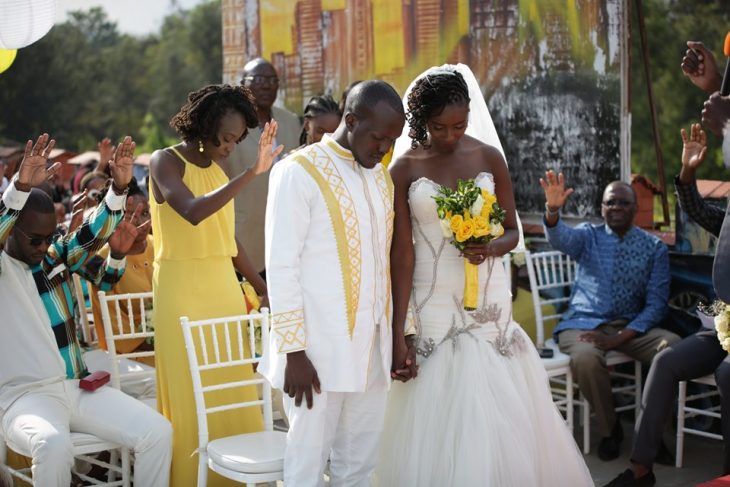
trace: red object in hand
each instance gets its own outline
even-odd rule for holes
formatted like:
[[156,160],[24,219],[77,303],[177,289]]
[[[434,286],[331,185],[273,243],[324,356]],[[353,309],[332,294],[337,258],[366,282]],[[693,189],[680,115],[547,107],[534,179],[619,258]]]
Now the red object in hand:
[[84,378],[79,381],[79,388],[92,392],[106,384],[110,381],[110,374],[105,371],[96,371]]

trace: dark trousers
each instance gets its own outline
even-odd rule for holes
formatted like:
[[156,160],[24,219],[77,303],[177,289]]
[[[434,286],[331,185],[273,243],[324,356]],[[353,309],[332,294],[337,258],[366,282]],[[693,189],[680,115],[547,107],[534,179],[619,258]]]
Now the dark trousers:
[[730,360],[727,353],[722,349],[714,330],[703,330],[672,345],[656,355],[649,371],[644,390],[641,413],[637,422],[631,461],[651,468],[660,447],[664,425],[673,410],[674,401],[677,396],[679,382],[701,377],[714,373],[721,396],[721,426],[724,439],[724,455],[723,474],[730,474]]

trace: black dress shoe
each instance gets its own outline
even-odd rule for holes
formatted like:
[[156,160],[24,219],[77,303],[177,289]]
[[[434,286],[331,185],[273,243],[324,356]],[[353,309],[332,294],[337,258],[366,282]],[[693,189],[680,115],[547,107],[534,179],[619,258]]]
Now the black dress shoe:
[[616,459],[620,454],[620,446],[623,439],[623,432],[619,421],[617,419],[610,436],[602,438],[598,450],[598,457],[604,461],[610,461]]
[[656,481],[655,475],[651,472],[637,479],[634,478],[634,474],[631,469],[627,469],[603,487],[650,487],[655,485]]
[[610,461],[615,459],[619,457],[620,453],[620,442],[611,436],[602,439],[599,445],[598,452],[598,456],[601,460],[606,461]]

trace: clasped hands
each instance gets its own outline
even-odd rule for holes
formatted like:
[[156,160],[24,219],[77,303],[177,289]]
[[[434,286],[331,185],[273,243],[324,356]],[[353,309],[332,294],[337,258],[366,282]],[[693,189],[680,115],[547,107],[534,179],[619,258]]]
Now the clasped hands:
[[417,377],[419,368],[416,359],[416,344],[414,335],[410,335],[405,337],[395,337],[393,341],[393,352],[391,374],[391,379],[406,382]]

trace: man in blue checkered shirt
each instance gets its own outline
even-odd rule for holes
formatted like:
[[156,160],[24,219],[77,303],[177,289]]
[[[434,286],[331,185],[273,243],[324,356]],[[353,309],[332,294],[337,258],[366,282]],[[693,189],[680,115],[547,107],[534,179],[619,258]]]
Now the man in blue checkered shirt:
[[629,184],[619,181],[608,184],[603,194],[602,207],[603,224],[584,223],[572,228],[560,220],[559,211],[573,190],[565,188],[563,175],[548,171],[540,182],[546,194],[545,235],[554,248],[567,254],[577,262],[578,269],[568,308],[554,332],[561,351],[570,355],[573,374],[596,416],[598,431],[602,438],[598,451],[598,457],[605,461],[618,457],[623,434],[613,402],[609,372],[606,365],[606,354],[613,349],[646,363],[650,363],[655,354],[680,338],[676,335],[658,327],[667,309],[670,280],[668,250],[660,239],[633,225],[637,208],[636,195]]

